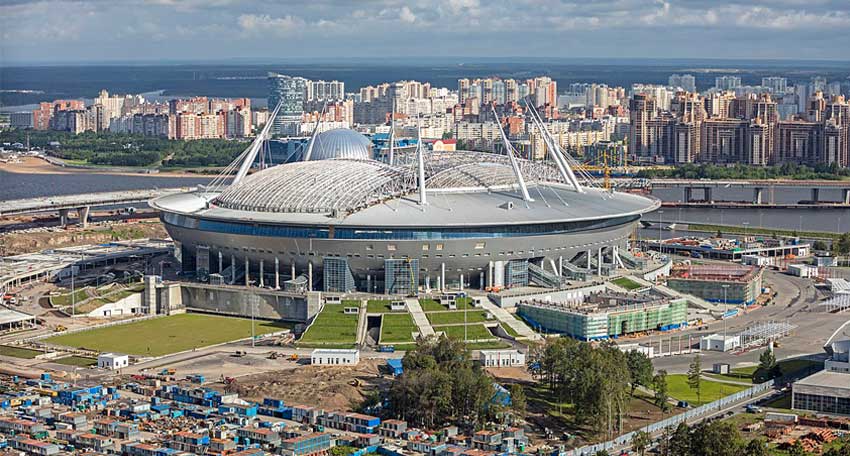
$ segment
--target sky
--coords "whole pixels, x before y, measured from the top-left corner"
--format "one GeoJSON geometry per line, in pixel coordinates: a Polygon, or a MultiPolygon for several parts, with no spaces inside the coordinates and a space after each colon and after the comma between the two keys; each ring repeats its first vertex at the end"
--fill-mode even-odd
{"type": "Polygon", "coordinates": [[[850,0],[580,0],[107,0],[0,0],[0,66],[21,63],[65,63],[260,60],[415,57],[649,58],[764,59],[850,60],[850,0]]]}

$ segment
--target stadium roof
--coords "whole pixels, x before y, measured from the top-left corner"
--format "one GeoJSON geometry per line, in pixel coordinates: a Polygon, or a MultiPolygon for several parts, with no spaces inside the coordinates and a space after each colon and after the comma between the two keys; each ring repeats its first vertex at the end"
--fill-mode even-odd
{"type": "Polygon", "coordinates": [[[310,156],[310,160],[324,160],[338,158],[342,158],[364,160],[372,159],[371,146],[371,141],[365,136],[353,130],[345,128],[338,128],[318,133],[313,140],[314,144],[310,156]]]}

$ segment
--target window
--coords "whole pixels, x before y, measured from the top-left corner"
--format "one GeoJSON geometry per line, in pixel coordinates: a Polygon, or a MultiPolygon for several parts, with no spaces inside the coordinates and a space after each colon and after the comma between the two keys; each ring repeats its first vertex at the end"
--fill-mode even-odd
{"type": "Polygon", "coordinates": [[[479,242],[475,244],[475,249],[484,249],[486,245],[486,243],[484,242],[479,242]]]}
{"type": "Polygon", "coordinates": [[[422,244],[421,249],[423,251],[429,251],[429,244],[422,244]]]}
{"type": "Polygon", "coordinates": [[[437,243],[439,244],[436,244],[436,250],[441,251],[443,250],[444,246],[445,245],[441,243],[437,243]]]}
{"type": "Polygon", "coordinates": [[[396,251],[397,249],[397,248],[396,244],[387,244],[387,250],[390,251],[396,251]]]}

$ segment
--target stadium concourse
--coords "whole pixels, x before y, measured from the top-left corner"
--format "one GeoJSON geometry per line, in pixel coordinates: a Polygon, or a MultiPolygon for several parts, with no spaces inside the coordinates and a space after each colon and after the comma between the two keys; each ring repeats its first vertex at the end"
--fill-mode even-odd
{"type": "Polygon", "coordinates": [[[575,260],[590,268],[592,258],[598,272],[621,261],[618,253],[624,251],[641,215],[658,207],[659,201],[638,195],[611,191],[579,182],[571,167],[572,159],[551,141],[550,161],[532,161],[516,158],[508,140],[504,140],[505,154],[465,151],[439,152],[426,150],[421,140],[415,150],[376,153],[363,135],[352,130],[336,129],[312,135],[299,161],[247,173],[262,145],[262,135],[227,171],[239,170],[230,184],[221,179],[198,191],[165,196],[152,201],[172,238],[178,243],[184,271],[215,283],[250,284],[292,290],[338,292],[360,291],[398,295],[414,295],[421,289],[501,288],[528,285],[531,278],[558,287],[575,260]]]}

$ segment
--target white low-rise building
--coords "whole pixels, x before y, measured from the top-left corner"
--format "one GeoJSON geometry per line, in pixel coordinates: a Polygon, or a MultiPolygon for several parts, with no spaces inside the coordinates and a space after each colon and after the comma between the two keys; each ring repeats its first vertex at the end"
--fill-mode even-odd
{"type": "Polygon", "coordinates": [[[700,339],[700,349],[704,351],[717,351],[726,352],[734,349],[740,347],[740,336],[734,335],[729,335],[725,336],[721,334],[711,334],[713,335],[706,336],[700,339]]]}
{"type": "Polygon", "coordinates": [[[360,354],[359,350],[353,349],[315,349],[311,355],[311,364],[316,365],[357,365],[360,360],[360,354]]]}
{"type": "Polygon", "coordinates": [[[116,370],[129,366],[129,356],[125,354],[109,353],[103,353],[98,356],[97,361],[98,368],[116,370]]]}
{"type": "Polygon", "coordinates": [[[526,355],[518,350],[512,349],[506,350],[480,350],[480,361],[484,367],[520,367],[525,365],[526,359],[526,355]]]}
{"type": "Polygon", "coordinates": [[[803,278],[810,278],[818,276],[818,267],[812,265],[804,264],[792,264],[787,266],[787,272],[791,275],[803,278]]]}

